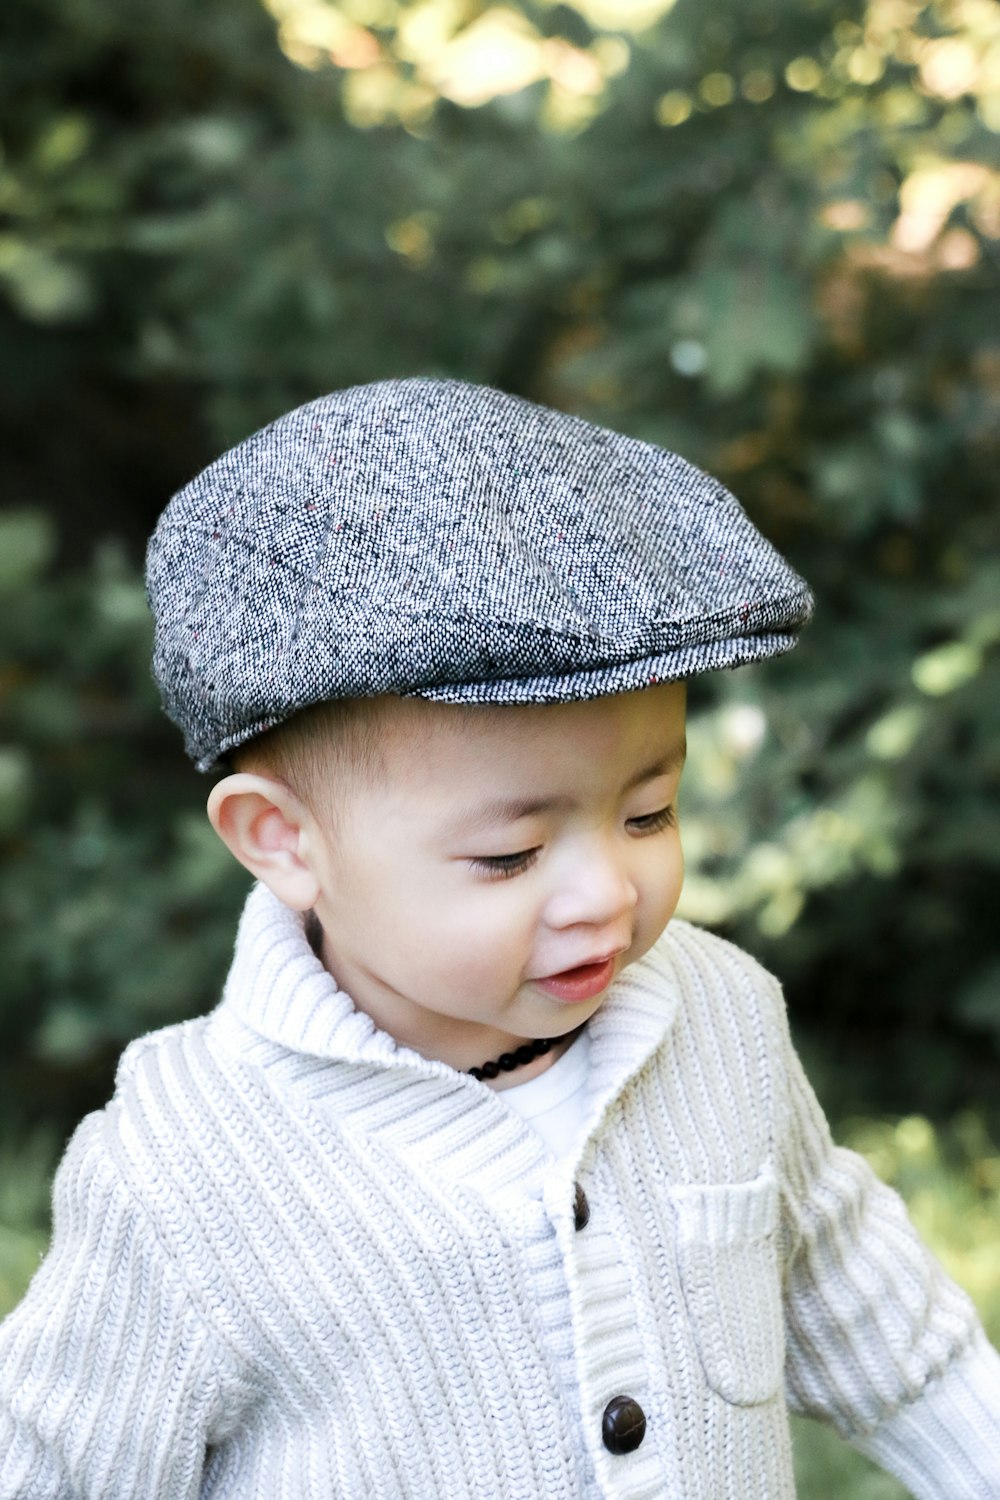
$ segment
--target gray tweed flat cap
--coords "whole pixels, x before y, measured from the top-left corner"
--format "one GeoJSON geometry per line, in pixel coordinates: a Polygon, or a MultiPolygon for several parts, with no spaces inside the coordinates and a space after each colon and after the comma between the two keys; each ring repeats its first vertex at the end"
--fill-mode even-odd
{"type": "Polygon", "coordinates": [[[392,693],[454,703],[538,703],[592,698],[759,660],[788,650],[813,609],[809,588],[756,529],[724,486],[671,452],[498,390],[451,379],[417,377],[380,381],[335,392],[280,417],[218,459],[175,496],[159,520],[147,553],[147,592],[155,623],[154,668],[165,709],[184,732],[188,753],[201,771],[211,769],[232,749],[319,700],[392,693]]]}

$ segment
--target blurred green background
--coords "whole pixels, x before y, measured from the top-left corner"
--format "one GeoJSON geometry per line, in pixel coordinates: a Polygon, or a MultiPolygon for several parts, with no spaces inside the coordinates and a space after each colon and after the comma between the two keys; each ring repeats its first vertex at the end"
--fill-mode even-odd
{"type": "MultiPolygon", "coordinates": [[[[0,1058],[0,1312],[20,1295],[46,1241],[50,1172],[75,1121],[108,1098],[117,1054],[132,1035],[212,1007],[248,880],[211,835],[202,811],[208,784],[190,769],[151,688],[141,566],[144,541],[170,494],[220,451],[291,406],[347,384],[412,373],[452,375],[501,387],[678,450],[724,480],[817,592],[817,618],[792,657],[695,683],[682,823],[690,869],[682,913],[741,942],[784,978],[796,1037],[836,1131],[903,1192],[919,1226],[1000,1340],[1000,805],[1000,566],[997,492],[1000,398],[1000,7],[990,0],[576,0],[562,4],[456,0],[165,0],[8,0],[0,72],[0,820],[0,1058]]],[[[904,1492],[818,1429],[796,1424],[801,1494],[887,1500],[904,1492]]]]}

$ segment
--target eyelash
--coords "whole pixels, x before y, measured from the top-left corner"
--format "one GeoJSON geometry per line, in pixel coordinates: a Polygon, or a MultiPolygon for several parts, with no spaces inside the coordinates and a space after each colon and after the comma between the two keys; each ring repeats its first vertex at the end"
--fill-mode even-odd
{"type": "MultiPolygon", "coordinates": [[[[524,872],[530,867],[538,850],[532,849],[515,854],[500,856],[486,856],[470,859],[469,864],[473,870],[501,879],[510,878],[524,872]]],[[[649,835],[658,833],[676,825],[676,812],[672,805],[653,813],[628,821],[641,825],[643,834],[649,835]]]]}

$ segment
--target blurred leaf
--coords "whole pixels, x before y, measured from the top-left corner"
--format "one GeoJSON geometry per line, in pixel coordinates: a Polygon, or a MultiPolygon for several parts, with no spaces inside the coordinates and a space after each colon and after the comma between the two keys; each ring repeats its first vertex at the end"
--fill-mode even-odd
{"type": "Polygon", "coordinates": [[[55,549],[55,529],[51,518],[41,510],[11,510],[0,513],[0,596],[30,582],[48,566],[55,549]]]}

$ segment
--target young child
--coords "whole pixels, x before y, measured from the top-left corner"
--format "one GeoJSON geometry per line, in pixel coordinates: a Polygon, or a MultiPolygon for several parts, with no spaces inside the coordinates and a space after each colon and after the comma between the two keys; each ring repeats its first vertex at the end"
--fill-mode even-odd
{"type": "Polygon", "coordinates": [[[808,591],[720,485],[674,455],[490,388],[420,377],[355,387],[301,407],[228,452],[172,500],[147,557],[157,681],[198,768],[227,770],[209,796],[210,819],[254,877],[222,1002],[209,1016],[160,1031],[126,1049],[113,1101],[78,1127],[56,1176],[52,1249],[0,1333],[0,1500],[784,1500],[794,1494],[787,1411],[823,1418],[925,1500],[1000,1498],[1000,1364],[967,1300],[916,1238],[900,1200],[832,1138],[791,1046],[779,984],[738,948],[673,917],[683,878],[676,803],[684,755],[685,679],[787,650],[812,607],[808,591]]]}

